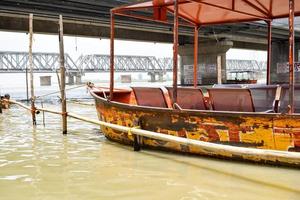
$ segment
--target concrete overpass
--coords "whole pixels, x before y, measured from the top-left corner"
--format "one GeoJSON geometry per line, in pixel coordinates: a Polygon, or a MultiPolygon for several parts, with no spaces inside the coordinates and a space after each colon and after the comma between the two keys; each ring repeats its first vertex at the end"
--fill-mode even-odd
{"type": "MultiPolygon", "coordinates": [[[[109,12],[111,8],[128,3],[136,2],[139,0],[25,0],[0,0],[0,30],[28,32],[28,13],[34,13],[34,33],[40,33],[57,34],[58,26],[58,14],[64,15],[64,31],[66,35],[108,38],[110,34],[109,25],[109,12]]],[[[212,26],[202,27],[200,31],[199,56],[199,65],[206,69],[210,66],[217,67],[217,56],[221,61],[223,80],[226,81],[226,53],[229,48],[239,48],[259,50],[266,50],[267,44],[267,28],[264,22],[246,23],[212,26]],[[200,59],[205,57],[205,61],[200,59]]],[[[119,17],[116,19],[116,38],[130,40],[135,40],[172,43],[173,38],[172,25],[166,25],[119,17]]],[[[279,21],[273,22],[272,39],[273,37],[271,79],[275,81],[287,79],[287,75],[277,76],[277,65],[284,63],[288,60],[288,39],[287,21],[279,21]]],[[[181,28],[179,37],[181,62],[181,70],[185,71],[184,67],[193,64],[193,53],[191,49],[193,42],[193,30],[188,28],[181,28]]],[[[296,18],[296,52],[298,53],[300,49],[300,36],[299,31],[300,20],[296,18]]],[[[202,84],[214,82],[216,74],[212,73],[210,77],[202,77],[202,84]]],[[[296,80],[300,82],[300,77],[296,76],[296,80]]]]}
{"type": "MultiPolygon", "coordinates": [[[[25,0],[0,0],[0,30],[28,32],[28,14],[32,12],[35,16],[34,25],[34,31],[37,33],[44,33],[57,34],[57,19],[59,14],[63,15],[65,20],[64,23],[65,34],[69,35],[109,38],[109,10],[114,7],[128,3],[136,2],[139,0],[25,0]]],[[[266,45],[267,29],[265,23],[242,23],[244,24],[226,25],[203,27],[200,32],[200,36],[204,41],[209,39],[221,41],[225,39],[233,41],[233,48],[241,48],[262,50],[266,50],[266,45]]],[[[116,37],[122,39],[163,42],[172,42],[172,26],[154,23],[119,17],[117,20],[117,26],[116,37]]],[[[193,43],[193,31],[188,28],[180,28],[180,44],[186,44],[193,43]]],[[[285,28],[277,27],[273,29],[273,40],[282,40],[287,39],[288,32],[285,28]]]]}

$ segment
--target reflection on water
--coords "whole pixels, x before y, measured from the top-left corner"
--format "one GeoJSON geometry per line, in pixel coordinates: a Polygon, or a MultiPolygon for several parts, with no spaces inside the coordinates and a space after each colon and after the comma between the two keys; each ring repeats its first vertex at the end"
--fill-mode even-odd
{"type": "MultiPolygon", "coordinates": [[[[38,127],[33,130],[29,113],[20,108],[13,106],[11,110],[5,111],[0,117],[0,191],[1,199],[44,199],[48,200],[67,199],[129,199],[177,199],[182,200],[205,199],[225,200],[244,199],[300,200],[300,170],[257,165],[251,165],[198,157],[194,157],[147,150],[139,152],[134,152],[131,147],[124,146],[108,141],[99,131],[98,127],[71,119],[69,121],[69,133],[66,137],[61,134],[60,125],[60,119],[57,115],[46,114],[46,127],[42,126],[42,115],[38,116],[38,127]]],[[[69,110],[91,117],[96,118],[95,108],[81,105],[69,104],[69,110]]],[[[58,105],[48,105],[46,107],[58,109],[58,105]]]]}

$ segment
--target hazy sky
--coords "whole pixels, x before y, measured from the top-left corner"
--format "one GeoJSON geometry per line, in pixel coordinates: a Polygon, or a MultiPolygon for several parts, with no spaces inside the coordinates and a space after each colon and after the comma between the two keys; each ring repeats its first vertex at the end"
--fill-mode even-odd
{"type": "MultiPolygon", "coordinates": [[[[145,56],[168,57],[172,57],[172,44],[141,42],[124,41],[116,40],[115,43],[115,55],[138,55],[145,56]]],[[[64,36],[65,52],[69,54],[75,61],[79,55],[86,54],[109,54],[109,39],[104,39],[90,38],[76,37],[64,36]]],[[[0,32],[0,51],[28,51],[28,35],[24,33],[0,32]]],[[[33,51],[36,52],[58,52],[58,35],[48,35],[34,34],[33,51]]],[[[228,50],[227,57],[229,59],[249,59],[266,60],[267,55],[266,52],[256,51],[251,51],[235,49],[228,50]]]]}

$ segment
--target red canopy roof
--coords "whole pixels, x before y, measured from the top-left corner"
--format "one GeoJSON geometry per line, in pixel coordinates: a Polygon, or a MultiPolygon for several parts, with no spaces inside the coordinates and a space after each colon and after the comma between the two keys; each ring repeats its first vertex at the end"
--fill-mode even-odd
{"type": "MultiPolygon", "coordinates": [[[[179,8],[179,16],[183,19],[194,25],[201,25],[218,24],[240,22],[245,21],[268,20],[279,18],[288,17],[289,15],[289,0],[178,0],[179,8]]],[[[140,10],[153,8],[154,12],[154,16],[146,19],[164,21],[165,19],[166,11],[174,13],[174,0],[155,0],[151,1],[148,1],[115,8],[112,11],[117,14],[126,14],[126,11],[133,10],[140,10]]],[[[300,0],[295,0],[295,17],[300,15],[300,0]]]]}

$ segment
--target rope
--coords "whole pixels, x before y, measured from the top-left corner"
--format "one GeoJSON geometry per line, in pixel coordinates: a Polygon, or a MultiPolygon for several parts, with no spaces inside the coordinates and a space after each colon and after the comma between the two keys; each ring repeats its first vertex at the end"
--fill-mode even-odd
{"type": "MultiPolygon", "coordinates": [[[[36,99],[41,99],[47,96],[48,96],[62,92],[60,91],[55,91],[57,92],[53,92],[42,95],[36,97],[36,99]]],[[[85,85],[87,84],[84,84],[70,88],[65,89],[65,91],[67,91],[79,88],[87,86],[85,85]]]]}

